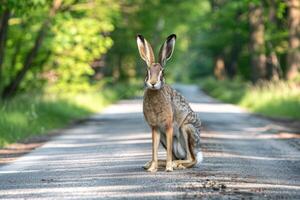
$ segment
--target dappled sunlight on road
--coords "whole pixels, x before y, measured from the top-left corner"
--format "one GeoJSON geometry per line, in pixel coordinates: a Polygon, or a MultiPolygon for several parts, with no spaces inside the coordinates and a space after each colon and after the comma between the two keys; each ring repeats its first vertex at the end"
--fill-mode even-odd
{"type": "MultiPolygon", "coordinates": [[[[135,192],[140,189],[145,189],[140,185],[131,185],[127,186],[123,185],[116,185],[112,186],[96,186],[74,187],[68,187],[60,188],[62,187],[43,188],[38,190],[26,189],[17,189],[5,191],[11,196],[21,194],[26,198],[27,195],[37,195],[52,196],[51,194],[56,193],[65,193],[66,197],[67,195],[73,196],[72,195],[75,190],[77,195],[81,197],[83,196],[86,198],[92,199],[96,199],[95,196],[101,196],[101,198],[121,198],[125,196],[128,198],[137,198],[162,197],[174,197],[177,195],[184,194],[184,192],[177,192],[159,191],[154,193],[150,191],[149,192],[143,191],[145,192],[135,192]],[[100,193],[105,192],[105,195],[100,193]]],[[[59,198],[61,196],[53,196],[59,198]]]]}
{"type": "Polygon", "coordinates": [[[238,132],[236,133],[224,134],[208,132],[205,132],[200,136],[210,138],[229,139],[242,139],[246,140],[261,139],[300,139],[300,134],[288,133],[284,133],[280,132],[276,134],[261,134],[258,132],[246,134],[241,134],[238,132]]]}
{"type": "MultiPolygon", "coordinates": [[[[16,198],[20,197],[34,199],[33,197],[42,199],[46,196],[55,199],[59,197],[74,198],[78,197],[92,199],[121,198],[125,196],[132,199],[149,198],[162,199],[205,197],[218,199],[222,197],[262,197],[279,198],[283,195],[290,197],[300,197],[300,177],[299,173],[300,159],[299,149],[300,135],[294,132],[287,127],[280,126],[270,121],[256,117],[234,106],[215,101],[194,87],[188,87],[182,86],[181,89],[186,97],[192,102],[191,106],[199,115],[203,124],[201,133],[204,162],[197,168],[182,170],[176,170],[171,173],[165,173],[163,167],[156,173],[148,173],[141,167],[151,159],[151,133],[143,118],[141,99],[121,101],[105,109],[103,113],[92,116],[73,127],[64,130],[64,134],[56,137],[51,141],[12,164],[0,168],[0,180],[6,184],[0,188],[0,198],[16,198]]],[[[159,159],[165,159],[166,154],[164,149],[160,148],[159,159]]]]}
{"type": "Polygon", "coordinates": [[[104,113],[107,114],[116,114],[121,113],[119,114],[137,113],[141,113],[142,111],[142,100],[134,100],[128,101],[129,100],[125,100],[118,102],[118,104],[117,104],[110,106],[104,110],[104,113]]]}
{"type": "Polygon", "coordinates": [[[234,158],[246,159],[263,160],[278,160],[287,161],[291,161],[296,160],[294,161],[300,160],[300,156],[294,156],[294,158],[289,155],[282,156],[281,158],[277,157],[271,157],[255,156],[251,156],[236,154],[220,152],[207,152],[206,157],[207,158],[212,157],[229,158],[227,157],[234,158]]]}
{"type": "Polygon", "coordinates": [[[277,184],[261,183],[239,183],[238,185],[234,184],[230,185],[229,183],[228,185],[229,187],[236,188],[247,188],[251,189],[260,188],[277,189],[288,189],[299,190],[300,192],[300,186],[298,185],[289,185],[277,184]]]}
{"type": "Polygon", "coordinates": [[[217,104],[199,103],[192,103],[190,104],[193,110],[197,112],[215,113],[240,113],[244,110],[240,108],[229,104],[217,104]]]}
{"type": "MultiPolygon", "coordinates": [[[[229,104],[225,104],[213,103],[215,104],[209,103],[190,103],[192,109],[196,112],[217,113],[240,113],[245,111],[245,110],[236,106],[229,104]]],[[[117,104],[111,106],[104,110],[105,115],[106,114],[115,114],[134,113],[141,113],[142,111],[142,100],[138,100],[130,101],[122,100],[124,101],[121,101],[117,104]]]]}

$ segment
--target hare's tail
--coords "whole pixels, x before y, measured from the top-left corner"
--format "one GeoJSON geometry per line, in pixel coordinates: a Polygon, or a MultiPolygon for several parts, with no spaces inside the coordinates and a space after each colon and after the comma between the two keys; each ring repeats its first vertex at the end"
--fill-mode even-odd
{"type": "Polygon", "coordinates": [[[201,126],[201,122],[197,117],[196,120],[193,124],[193,127],[194,125],[196,131],[194,131],[194,135],[193,136],[195,144],[195,148],[194,153],[196,161],[195,167],[199,167],[203,161],[203,154],[201,150],[200,135],[201,126]]]}
{"type": "Polygon", "coordinates": [[[200,167],[200,165],[203,161],[203,155],[201,150],[197,152],[196,157],[196,161],[197,161],[195,165],[195,167],[200,167]]]}

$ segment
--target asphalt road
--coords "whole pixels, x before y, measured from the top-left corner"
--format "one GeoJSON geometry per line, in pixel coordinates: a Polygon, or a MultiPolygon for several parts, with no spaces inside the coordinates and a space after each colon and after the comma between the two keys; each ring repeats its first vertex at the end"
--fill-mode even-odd
{"type": "MultiPolygon", "coordinates": [[[[202,140],[202,145],[204,153],[204,160],[200,168],[177,170],[167,173],[162,169],[155,173],[146,172],[141,166],[151,158],[151,134],[142,117],[141,99],[129,100],[122,101],[109,107],[104,111],[77,125],[62,131],[61,135],[54,138],[39,148],[9,164],[0,168],[0,199],[197,199],[300,199],[300,133],[278,125],[272,122],[250,114],[235,106],[219,103],[206,95],[194,86],[177,85],[179,90],[192,104],[193,109],[198,112],[203,123],[202,140]]],[[[159,154],[161,158],[165,158],[165,153],[162,147],[159,154]]]]}

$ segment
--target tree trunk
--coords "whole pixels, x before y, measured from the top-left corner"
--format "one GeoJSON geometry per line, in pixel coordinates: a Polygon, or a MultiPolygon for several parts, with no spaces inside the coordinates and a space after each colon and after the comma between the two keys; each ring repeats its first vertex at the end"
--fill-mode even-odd
{"type": "Polygon", "coordinates": [[[4,61],[5,51],[6,42],[8,27],[9,27],[8,23],[10,16],[10,9],[9,11],[7,7],[7,9],[5,9],[1,17],[0,28],[0,83],[2,80],[2,66],[4,61]]]}
{"type": "MultiPolygon", "coordinates": [[[[238,30],[238,28],[236,28],[235,30],[234,28],[232,43],[230,52],[229,59],[225,64],[227,75],[230,79],[232,79],[236,76],[238,68],[238,61],[240,53],[242,49],[242,44],[243,42],[241,41],[242,39],[238,30]]],[[[243,11],[239,9],[239,10],[236,11],[235,18],[237,22],[237,25],[241,23],[241,17],[243,13],[243,11]]]]}
{"type": "Polygon", "coordinates": [[[234,39],[232,48],[230,54],[230,59],[227,64],[226,67],[227,74],[230,79],[233,79],[235,76],[237,72],[238,64],[238,60],[241,49],[242,48],[241,43],[239,40],[239,37],[236,33],[235,35],[235,39],[234,39]]]}
{"type": "Polygon", "coordinates": [[[95,59],[91,64],[92,69],[94,70],[94,75],[93,73],[92,79],[97,80],[101,80],[104,76],[106,63],[106,59],[107,55],[102,55],[99,59],[95,59]]]}
{"type": "Polygon", "coordinates": [[[288,0],[288,5],[289,9],[288,14],[289,34],[289,49],[287,57],[287,68],[288,66],[287,74],[287,78],[290,79],[294,79],[297,75],[299,71],[300,67],[300,1],[298,0],[288,0]]]}
{"type": "Polygon", "coordinates": [[[270,80],[279,80],[282,76],[282,72],[279,60],[277,55],[275,51],[274,51],[272,46],[270,42],[269,44],[270,51],[271,50],[267,58],[267,64],[266,62],[267,68],[267,79],[270,80]]]}
{"type": "Polygon", "coordinates": [[[122,80],[121,81],[125,79],[125,74],[123,68],[123,56],[120,54],[118,57],[117,66],[118,64],[117,68],[118,66],[119,75],[118,80],[122,80]]]}
{"type": "MultiPolygon", "coordinates": [[[[213,55],[214,63],[214,75],[217,80],[223,80],[226,78],[226,74],[225,61],[223,54],[223,50],[219,50],[219,52],[215,53],[214,57],[213,55]]],[[[209,1],[211,8],[212,12],[217,12],[217,10],[221,7],[223,2],[220,2],[216,0],[211,0],[209,1]]],[[[212,30],[217,31],[217,26],[213,26],[215,27],[212,27],[212,30]]]]}
{"type": "Polygon", "coordinates": [[[223,56],[219,55],[220,56],[217,56],[215,60],[214,73],[215,77],[219,80],[224,80],[226,76],[225,69],[225,62],[223,56]]]}
{"type": "Polygon", "coordinates": [[[113,81],[114,83],[118,82],[121,78],[121,67],[120,67],[122,64],[122,58],[121,54],[119,54],[114,56],[113,57],[113,66],[112,73],[113,81]]]}
{"type": "Polygon", "coordinates": [[[255,84],[259,79],[265,79],[266,77],[267,70],[266,69],[266,65],[265,46],[264,35],[263,8],[261,4],[261,3],[257,5],[257,4],[250,3],[249,8],[249,13],[250,35],[250,43],[249,47],[250,53],[251,58],[252,80],[255,84]]]}
{"type": "MultiPolygon", "coordinates": [[[[267,79],[270,80],[279,80],[282,76],[282,72],[279,60],[277,55],[275,51],[271,42],[272,41],[268,41],[267,45],[269,50],[267,51],[269,52],[267,56],[267,79]]],[[[275,26],[276,24],[276,4],[275,0],[270,0],[268,1],[269,13],[269,17],[268,15],[269,21],[270,23],[275,26]]],[[[271,31],[275,29],[274,28],[272,29],[271,27],[271,31]]]]}
{"type": "Polygon", "coordinates": [[[21,82],[25,76],[28,71],[32,66],[33,61],[37,54],[41,46],[45,36],[47,30],[52,18],[53,18],[59,8],[61,4],[61,0],[53,0],[53,4],[48,16],[43,23],[37,35],[36,39],[32,48],[28,53],[25,59],[25,61],[22,68],[18,71],[15,77],[4,89],[2,94],[2,98],[4,99],[10,97],[15,94],[21,82]]]}

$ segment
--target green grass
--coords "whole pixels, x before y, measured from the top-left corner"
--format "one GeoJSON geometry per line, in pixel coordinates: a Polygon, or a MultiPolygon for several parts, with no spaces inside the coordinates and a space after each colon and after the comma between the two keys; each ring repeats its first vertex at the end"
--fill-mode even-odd
{"type": "Polygon", "coordinates": [[[119,99],[127,98],[136,95],[139,88],[137,84],[133,84],[130,86],[120,84],[112,86],[97,92],[87,92],[79,94],[71,93],[62,95],[46,94],[42,95],[34,94],[35,95],[24,94],[21,96],[17,96],[7,102],[0,102],[0,147],[3,147],[9,144],[22,140],[31,136],[47,133],[49,130],[64,127],[73,120],[85,117],[93,113],[101,111],[105,106],[119,99]]]}
{"type": "Polygon", "coordinates": [[[233,103],[241,106],[253,112],[259,113],[266,116],[282,118],[300,119],[300,90],[299,86],[295,83],[290,83],[282,81],[278,82],[262,82],[254,86],[250,83],[245,82],[238,80],[230,80],[218,81],[212,78],[208,78],[201,82],[201,85],[204,90],[212,96],[225,102],[229,103],[233,103]]]}

